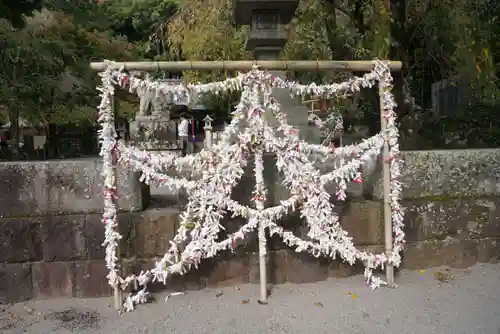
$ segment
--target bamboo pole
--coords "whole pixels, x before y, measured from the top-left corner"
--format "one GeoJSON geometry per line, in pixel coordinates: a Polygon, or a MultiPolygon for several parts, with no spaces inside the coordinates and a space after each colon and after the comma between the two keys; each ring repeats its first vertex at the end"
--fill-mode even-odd
{"type": "MultiPolygon", "coordinates": [[[[267,257],[267,246],[266,229],[265,225],[261,222],[259,222],[258,229],[259,255],[259,263],[260,285],[260,302],[267,302],[267,257]]],[[[263,184],[264,180],[263,171],[263,151],[259,148],[255,153],[255,178],[257,186],[258,187],[263,184]]],[[[258,211],[261,211],[265,209],[265,204],[263,200],[257,199],[255,201],[255,206],[258,211]]]]}
{"type": "MultiPolygon", "coordinates": [[[[113,303],[115,310],[120,310],[122,306],[123,299],[122,298],[122,292],[118,284],[113,288],[113,303]]],[[[117,188],[116,185],[117,163],[113,157],[113,167],[112,165],[114,175],[113,179],[115,189],[117,188]]],[[[113,119],[112,124],[114,128],[115,125],[114,121],[115,109],[115,100],[114,96],[112,96],[111,101],[111,105],[113,113],[113,119]]],[[[120,250],[118,245],[116,248],[116,256],[119,261],[120,259],[120,250]]],[[[115,205],[117,205],[117,201],[115,198],[115,205]]],[[[121,264],[120,267],[121,269],[121,264]]]]}
{"type": "MultiPolygon", "coordinates": [[[[384,218],[385,246],[385,252],[387,257],[390,258],[392,254],[393,246],[392,216],[392,209],[390,203],[390,193],[391,189],[390,180],[391,177],[390,172],[390,162],[387,158],[389,157],[389,142],[386,131],[387,127],[387,121],[382,111],[384,89],[383,85],[380,81],[379,84],[380,114],[381,126],[381,132],[384,136],[383,153],[382,157],[383,173],[383,186],[384,218]]],[[[387,263],[386,268],[386,280],[388,287],[394,287],[394,265],[387,263]]]]}
{"type": "MultiPolygon", "coordinates": [[[[374,69],[376,61],[297,61],[252,60],[248,61],[173,61],[169,62],[165,61],[155,62],[94,62],[90,63],[91,69],[97,71],[104,71],[108,65],[115,69],[121,69],[135,71],[168,71],[207,70],[242,71],[249,70],[254,65],[258,65],[261,69],[270,70],[279,70],[284,71],[288,70],[303,71],[326,71],[349,72],[368,72],[374,69]]],[[[398,61],[391,61],[389,66],[391,71],[400,71],[402,68],[402,62],[398,61]]]]}

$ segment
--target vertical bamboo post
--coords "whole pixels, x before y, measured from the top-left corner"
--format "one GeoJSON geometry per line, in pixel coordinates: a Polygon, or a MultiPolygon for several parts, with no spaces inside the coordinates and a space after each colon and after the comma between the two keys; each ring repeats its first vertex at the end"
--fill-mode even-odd
{"type": "MultiPolygon", "coordinates": [[[[265,230],[265,226],[259,221],[258,229],[259,251],[259,261],[260,283],[260,301],[265,302],[267,301],[267,268],[266,264],[267,248],[267,243],[265,230]]],[[[255,180],[258,187],[263,187],[259,189],[263,191],[264,178],[263,175],[263,150],[259,148],[255,154],[255,180]]],[[[264,210],[264,201],[260,199],[256,199],[255,204],[258,211],[264,210]]]]}
{"type": "MultiPolygon", "coordinates": [[[[118,283],[114,288],[113,294],[114,298],[114,306],[115,310],[119,311],[122,306],[122,293],[118,283]]],[[[112,167],[114,176],[113,179],[113,185],[114,189],[117,189],[117,162],[115,156],[112,159],[112,167]]],[[[112,127],[115,128],[115,99],[113,94],[111,98],[112,116],[110,122],[112,122],[112,127]]],[[[117,262],[119,262],[120,256],[119,246],[116,246],[116,252],[117,262]]],[[[113,199],[115,202],[116,207],[117,205],[117,199],[113,199]]],[[[116,137],[116,131],[114,131],[115,135],[116,137]]],[[[121,268],[121,265],[118,266],[121,268]]]]}
{"type": "MultiPolygon", "coordinates": [[[[123,300],[122,297],[122,292],[118,284],[114,287],[114,294],[113,292],[114,298],[114,306],[115,310],[119,311],[121,309],[123,300]]],[[[120,258],[119,251],[118,247],[116,250],[116,255],[118,259],[120,258]]]]}
{"type": "MultiPolygon", "coordinates": [[[[393,245],[392,218],[392,211],[390,203],[390,192],[391,188],[390,181],[391,177],[390,172],[389,147],[389,142],[386,131],[387,129],[387,121],[384,115],[383,105],[384,87],[381,81],[378,85],[379,89],[380,112],[381,128],[381,133],[383,134],[384,138],[382,161],[383,169],[383,191],[384,213],[385,250],[386,255],[389,259],[392,255],[393,245]]],[[[394,269],[393,264],[387,263],[386,268],[386,280],[388,287],[394,287],[394,269]]]]}

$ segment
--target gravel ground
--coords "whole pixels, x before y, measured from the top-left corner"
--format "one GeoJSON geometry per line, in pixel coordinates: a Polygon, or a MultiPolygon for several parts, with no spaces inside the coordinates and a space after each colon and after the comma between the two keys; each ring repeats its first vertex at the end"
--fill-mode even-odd
{"type": "Polygon", "coordinates": [[[437,268],[420,271],[402,271],[397,279],[399,286],[396,290],[383,288],[373,291],[365,286],[361,276],[302,285],[285,284],[274,287],[267,306],[257,303],[258,285],[248,285],[191,292],[183,296],[174,296],[165,301],[165,295],[156,294],[157,301],[147,305],[141,305],[135,312],[119,315],[110,308],[110,298],[90,299],[62,299],[46,301],[32,301],[4,307],[0,313],[0,333],[165,333],[305,333],[364,333],[390,333],[495,334],[500,333],[500,264],[480,264],[465,270],[437,268]]]}

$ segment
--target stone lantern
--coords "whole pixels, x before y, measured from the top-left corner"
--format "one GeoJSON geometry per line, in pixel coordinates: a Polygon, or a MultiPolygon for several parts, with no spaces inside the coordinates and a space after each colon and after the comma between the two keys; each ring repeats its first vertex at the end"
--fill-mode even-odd
{"type": "Polygon", "coordinates": [[[212,147],[213,137],[212,129],[213,131],[212,124],[213,119],[208,115],[202,120],[204,121],[205,139],[205,145],[207,148],[211,148],[212,147]]]}
{"type": "Polygon", "coordinates": [[[284,28],[293,18],[299,2],[298,0],[234,0],[233,7],[233,12],[235,23],[241,25],[250,25],[250,31],[246,43],[246,49],[254,51],[255,58],[259,60],[269,60],[276,59],[278,55],[286,43],[287,39],[287,33],[284,28]]]}
{"type": "MultiPolygon", "coordinates": [[[[174,110],[178,108],[170,96],[164,95],[157,96],[155,91],[150,91],[144,90],[140,96],[140,104],[139,111],[135,118],[132,127],[130,143],[144,150],[165,151],[178,150],[179,148],[176,137],[176,122],[172,119],[171,114],[174,110]]],[[[163,81],[173,85],[182,83],[180,80],[172,79],[163,81]]]]}
{"type": "MultiPolygon", "coordinates": [[[[299,3],[299,0],[234,0],[233,5],[233,14],[235,23],[241,25],[249,25],[250,29],[246,43],[247,50],[253,50],[255,59],[258,60],[275,60],[287,42],[288,35],[284,26],[292,21],[299,3]]],[[[300,130],[300,134],[302,138],[313,142],[319,143],[319,138],[318,131],[308,125],[308,110],[295,99],[290,98],[290,94],[288,90],[284,89],[275,89],[273,93],[274,97],[280,101],[282,108],[288,113],[288,122],[292,125],[300,130]]],[[[285,78],[286,74],[282,71],[273,71],[272,74],[278,77],[285,78]]],[[[268,120],[272,123],[276,120],[268,120]]]]}
{"type": "Polygon", "coordinates": [[[204,129],[207,129],[212,130],[212,123],[213,119],[208,115],[207,114],[203,120],[204,122],[204,129]]]}

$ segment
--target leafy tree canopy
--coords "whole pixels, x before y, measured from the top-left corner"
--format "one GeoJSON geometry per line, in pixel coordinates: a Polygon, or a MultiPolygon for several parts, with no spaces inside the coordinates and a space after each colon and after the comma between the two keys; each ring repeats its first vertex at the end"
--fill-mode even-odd
{"type": "Polygon", "coordinates": [[[24,16],[26,15],[30,16],[33,11],[41,9],[43,5],[44,0],[0,0],[0,17],[9,21],[16,28],[24,26],[24,16]]]}
{"type": "MultiPolygon", "coordinates": [[[[420,113],[431,108],[431,86],[434,82],[448,78],[455,78],[469,87],[471,98],[469,109],[476,105],[497,105],[499,98],[498,64],[500,56],[499,39],[500,2],[491,0],[442,0],[305,0],[300,3],[294,19],[288,27],[289,39],[282,56],[287,59],[313,60],[318,59],[397,59],[403,61],[404,67],[402,75],[395,74],[395,91],[400,107],[399,111],[404,127],[407,121],[419,116],[427,121],[457,123],[451,119],[439,120],[420,113]]],[[[244,59],[250,56],[244,49],[245,28],[233,26],[230,0],[188,0],[173,18],[164,22],[158,34],[170,47],[168,57],[201,60],[244,59]]],[[[365,92],[362,99],[356,97],[352,110],[362,111],[361,120],[375,129],[379,127],[376,94],[365,92]]],[[[307,81],[330,81],[338,76],[331,73],[297,73],[295,78],[307,81]]],[[[225,74],[190,73],[188,80],[211,80],[225,74]]],[[[482,129],[491,128],[488,117],[478,127],[482,129]]],[[[482,115],[496,109],[480,107],[482,115]]]]}
{"type": "MultiPolygon", "coordinates": [[[[252,55],[243,48],[248,28],[234,25],[232,15],[232,1],[228,0],[72,0],[19,1],[2,0],[0,4],[0,84],[0,113],[7,111],[40,123],[79,122],[94,117],[96,75],[88,70],[88,62],[101,59],[218,60],[250,59],[252,55]]],[[[302,0],[294,19],[288,26],[289,40],[281,57],[293,59],[398,59],[404,62],[404,73],[395,75],[396,92],[403,127],[417,116],[426,121],[419,126],[430,129],[429,121],[438,127],[445,121],[450,131],[480,134],[486,132],[477,129],[492,129],[491,124],[499,98],[500,18],[500,2],[493,0],[302,0]],[[472,108],[477,105],[482,116],[480,122],[474,124],[474,131],[460,129],[457,114],[437,119],[423,113],[431,107],[431,84],[444,78],[453,78],[466,83],[470,90],[472,108]]],[[[378,129],[377,99],[373,92],[354,97],[350,108],[360,120],[378,129]]],[[[341,80],[347,74],[319,73],[298,73],[294,76],[301,81],[321,81],[341,80]]],[[[234,73],[196,72],[184,74],[185,81],[209,81],[223,78],[234,73]]],[[[225,111],[238,96],[208,97],[206,103],[225,111]]],[[[118,103],[121,112],[133,112],[135,100],[122,100],[118,103]]],[[[487,141],[496,135],[489,130],[487,141]]]]}

